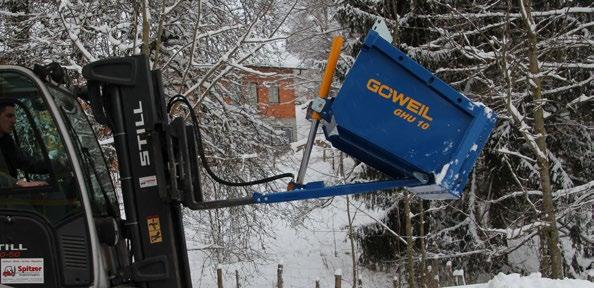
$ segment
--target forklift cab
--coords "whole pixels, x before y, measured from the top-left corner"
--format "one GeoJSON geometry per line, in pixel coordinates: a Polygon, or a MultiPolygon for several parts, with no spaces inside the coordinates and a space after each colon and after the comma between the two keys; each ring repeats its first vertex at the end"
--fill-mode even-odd
{"type": "Polygon", "coordinates": [[[31,71],[21,67],[0,65],[0,121],[16,117],[11,133],[0,135],[0,211],[0,284],[17,287],[99,287],[108,285],[106,271],[114,271],[128,262],[124,241],[119,240],[120,211],[107,165],[94,132],[84,112],[76,99],[67,90],[43,81],[31,71]],[[36,186],[26,187],[28,183],[36,183],[36,186]],[[14,115],[2,115],[14,112],[14,115]]]}

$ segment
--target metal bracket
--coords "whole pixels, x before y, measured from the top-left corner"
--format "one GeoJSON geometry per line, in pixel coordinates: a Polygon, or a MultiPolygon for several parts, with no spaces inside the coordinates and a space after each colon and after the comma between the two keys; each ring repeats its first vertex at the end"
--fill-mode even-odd
{"type": "Polygon", "coordinates": [[[133,263],[129,266],[124,268],[121,277],[124,283],[135,282],[135,283],[142,282],[149,282],[163,280],[169,278],[170,272],[168,267],[168,263],[167,256],[163,255],[159,255],[161,256],[150,257],[133,263]]]}
{"type": "Polygon", "coordinates": [[[318,97],[317,97],[313,99],[310,106],[312,110],[317,112],[320,113],[322,112],[326,104],[326,100],[322,98],[318,97]]]}

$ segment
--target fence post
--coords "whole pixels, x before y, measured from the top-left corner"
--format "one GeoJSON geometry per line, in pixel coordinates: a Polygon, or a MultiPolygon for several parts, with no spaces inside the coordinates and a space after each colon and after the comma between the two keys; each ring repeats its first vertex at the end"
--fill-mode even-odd
{"type": "Polygon", "coordinates": [[[440,275],[440,273],[439,264],[437,260],[434,260],[433,263],[435,265],[431,266],[431,265],[427,268],[432,268],[428,270],[431,274],[432,278],[431,279],[431,287],[434,288],[438,288],[442,286],[440,275]]]}
{"type": "Polygon", "coordinates": [[[452,263],[451,261],[447,261],[446,266],[446,285],[456,285],[453,273],[452,263]]]}
{"type": "Polygon", "coordinates": [[[239,275],[238,270],[235,270],[236,287],[236,288],[240,288],[239,277],[239,275]]]}
{"type": "Polygon", "coordinates": [[[455,279],[456,285],[466,285],[464,273],[464,269],[459,269],[461,270],[455,270],[453,271],[453,275],[455,279]]]}
{"type": "Polygon", "coordinates": [[[222,269],[223,268],[219,267],[217,269],[217,287],[219,288],[223,288],[223,280],[222,269]]]}
{"type": "Polygon", "coordinates": [[[341,288],[341,279],[342,273],[341,269],[337,269],[339,270],[336,270],[335,275],[335,288],[341,288]]]}
{"type": "Polygon", "coordinates": [[[320,288],[320,280],[318,279],[316,279],[315,284],[315,288],[320,288]]]}
{"type": "Polygon", "coordinates": [[[277,288],[283,288],[283,280],[282,276],[283,272],[283,264],[278,264],[277,271],[277,288]]]}

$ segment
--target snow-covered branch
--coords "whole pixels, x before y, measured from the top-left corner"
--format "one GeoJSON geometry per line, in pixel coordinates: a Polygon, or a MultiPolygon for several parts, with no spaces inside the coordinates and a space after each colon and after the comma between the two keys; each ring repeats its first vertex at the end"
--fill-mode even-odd
{"type": "MultiPolygon", "coordinates": [[[[533,17],[545,17],[562,15],[569,14],[589,14],[594,13],[594,7],[566,7],[568,8],[543,11],[534,11],[532,14],[533,17]]],[[[468,18],[480,19],[481,18],[490,18],[494,17],[501,18],[506,18],[506,12],[488,12],[486,13],[462,13],[461,16],[468,18]]],[[[427,19],[452,20],[457,19],[458,16],[450,14],[421,14],[416,17],[427,19]]],[[[509,13],[509,17],[512,19],[522,18],[522,13],[509,13]]]]}

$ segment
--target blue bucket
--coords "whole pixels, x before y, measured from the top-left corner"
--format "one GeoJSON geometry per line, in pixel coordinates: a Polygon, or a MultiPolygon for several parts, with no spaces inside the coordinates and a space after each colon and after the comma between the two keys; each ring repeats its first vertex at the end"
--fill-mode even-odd
{"type": "Polygon", "coordinates": [[[473,102],[444,82],[382,38],[374,31],[370,31],[337,96],[329,101],[323,114],[323,129],[327,139],[338,149],[396,179],[418,179],[420,185],[406,188],[425,199],[455,199],[460,197],[472,168],[496,122],[497,117],[491,110],[480,103],[473,102]]]}

